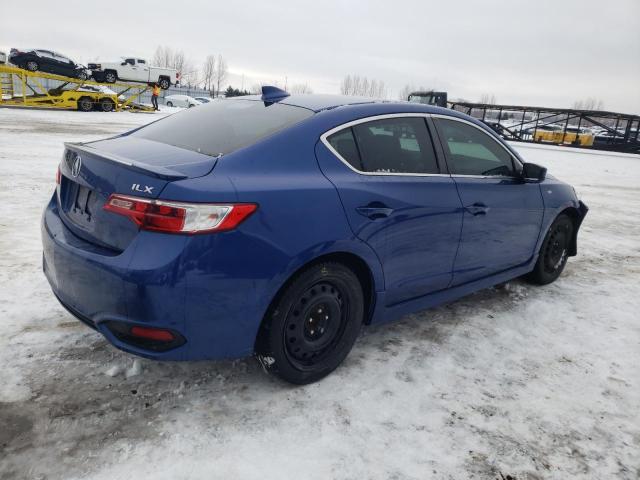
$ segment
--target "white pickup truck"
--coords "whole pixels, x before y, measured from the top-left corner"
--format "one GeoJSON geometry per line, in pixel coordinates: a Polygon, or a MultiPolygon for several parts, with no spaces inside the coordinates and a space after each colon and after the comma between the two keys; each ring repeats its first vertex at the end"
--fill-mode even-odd
{"type": "Polygon", "coordinates": [[[122,57],[121,61],[113,62],[89,63],[88,68],[92,71],[92,75],[95,80],[99,82],[114,83],[118,80],[149,83],[158,83],[162,89],[167,89],[173,84],[175,84],[179,75],[176,69],[165,68],[150,66],[148,62],[144,59],[128,57],[122,57]]]}

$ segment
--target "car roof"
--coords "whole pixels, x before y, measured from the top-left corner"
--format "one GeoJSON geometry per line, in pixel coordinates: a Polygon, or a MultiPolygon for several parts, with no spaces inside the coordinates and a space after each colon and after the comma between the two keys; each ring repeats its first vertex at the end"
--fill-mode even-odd
{"type": "MultiPolygon", "coordinates": [[[[376,105],[384,110],[396,108],[400,111],[405,112],[442,113],[446,113],[455,115],[456,112],[449,109],[404,101],[393,101],[364,97],[341,95],[317,94],[294,94],[277,101],[277,103],[304,108],[317,112],[348,106],[363,106],[368,105],[375,109],[376,105]]],[[[245,100],[262,101],[262,97],[258,95],[250,95],[248,96],[233,97],[234,99],[245,100]]]]}

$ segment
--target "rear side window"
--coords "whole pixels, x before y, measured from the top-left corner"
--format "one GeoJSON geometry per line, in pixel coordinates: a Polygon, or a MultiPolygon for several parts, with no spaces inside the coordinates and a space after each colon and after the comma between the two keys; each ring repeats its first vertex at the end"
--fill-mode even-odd
{"type": "Polygon", "coordinates": [[[255,143],[264,138],[313,115],[312,110],[276,103],[266,104],[261,101],[239,100],[222,100],[205,104],[168,117],[144,127],[130,135],[171,145],[209,155],[227,154],[255,143]]]}
{"type": "Polygon", "coordinates": [[[424,118],[414,117],[399,117],[390,119],[376,120],[356,125],[351,128],[339,131],[327,138],[331,146],[355,169],[363,172],[380,173],[433,174],[439,172],[432,141],[424,118]]]}
{"type": "Polygon", "coordinates": [[[459,121],[437,118],[435,120],[442,137],[447,155],[450,173],[461,175],[496,176],[514,176],[515,172],[512,155],[488,134],[473,126],[459,121]]]}

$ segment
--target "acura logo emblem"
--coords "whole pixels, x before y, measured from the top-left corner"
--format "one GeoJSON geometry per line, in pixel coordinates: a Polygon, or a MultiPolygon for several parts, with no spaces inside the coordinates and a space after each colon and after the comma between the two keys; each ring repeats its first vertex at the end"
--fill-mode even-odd
{"type": "Polygon", "coordinates": [[[82,160],[80,156],[76,155],[73,161],[71,168],[71,173],[74,178],[78,176],[80,172],[82,165],[82,160]]]}

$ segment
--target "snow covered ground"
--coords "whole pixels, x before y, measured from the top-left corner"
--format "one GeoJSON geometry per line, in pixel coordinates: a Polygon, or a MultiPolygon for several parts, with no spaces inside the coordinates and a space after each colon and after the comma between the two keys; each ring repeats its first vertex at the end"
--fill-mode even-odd
{"type": "Polygon", "coordinates": [[[345,364],[321,383],[295,389],[265,375],[253,359],[231,362],[166,363],[138,360],[111,347],[102,337],[73,319],[55,300],[41,272],[40,215],[52,192],[63,141],[86,140],[110,135],[156,119],[160,114],[51,112],[0,109],[0,480],[9,479],[287,479],[428,479],[568,479],[640,478],[640,164],[640,157],[515,145],[528,160],[546,165],[551,173],[574,184],[591,209],[579,237],[579,256],[571,259],[562,277],[552,285],[537,288],[515,280],[502,289],[489,289],[449,305],[406,318],[393,324],[365,330],[345,364]]]}

